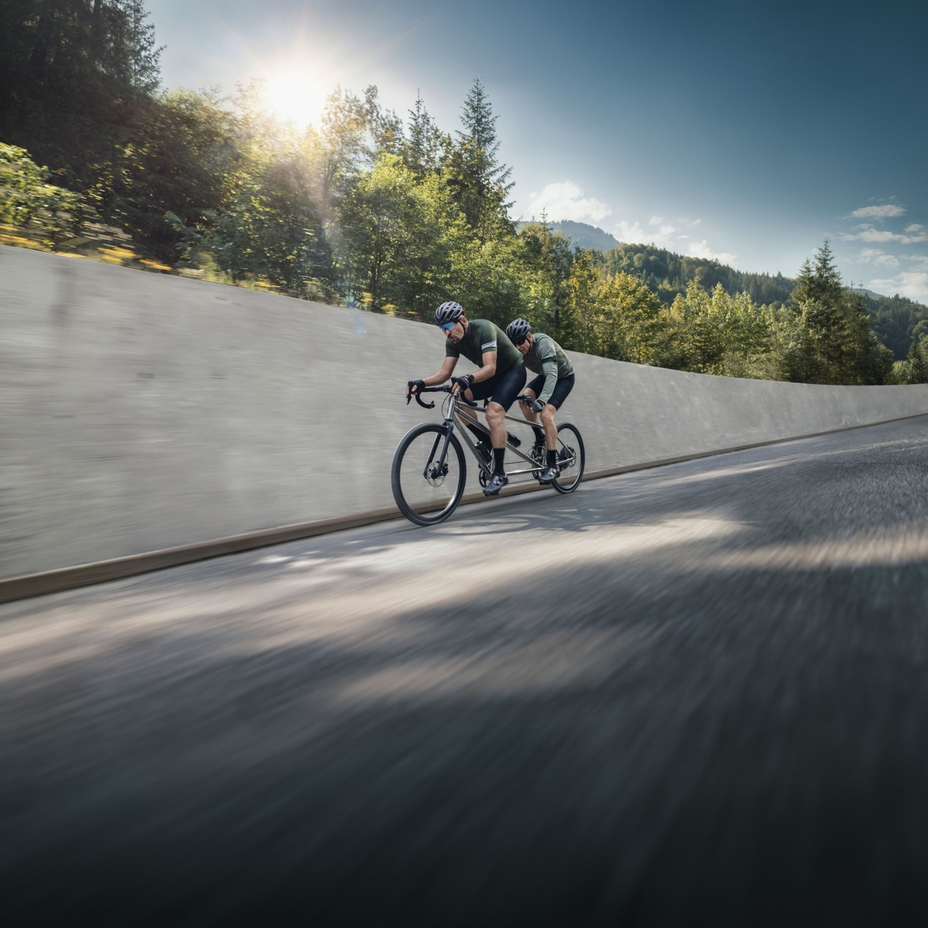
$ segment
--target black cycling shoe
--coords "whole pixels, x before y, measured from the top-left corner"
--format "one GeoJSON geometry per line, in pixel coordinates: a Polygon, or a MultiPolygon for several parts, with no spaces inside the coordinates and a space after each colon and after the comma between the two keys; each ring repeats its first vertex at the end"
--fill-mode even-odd
{"type": "Polygon", "coordinates": [[[508,442],[512,447],[517,448],[521,446],[521,439],[514,435],[510,433],[508,436],[508,442]]]}
{"type": "Polygon", "coordinates": [[[554,481],[560,474],[560,468],[556,466],[547,466],[538,477],[540,483],[548,484],[554,481]]]}
{"type": "Polygon", "coordinates": [[[487,485],[483,490],[484,494],[488,496],[493,495],[497,495],[500,491],[502,487],[508,483],[508,477],[503,473],[498,471],[493,473],[487,485]]]}

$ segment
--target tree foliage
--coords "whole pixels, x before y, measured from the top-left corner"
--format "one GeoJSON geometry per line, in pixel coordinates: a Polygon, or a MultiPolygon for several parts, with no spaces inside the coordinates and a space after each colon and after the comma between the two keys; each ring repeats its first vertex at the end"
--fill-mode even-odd
{"type": "Polygon", "coordinates": [[[339,215],[343,231],[344,275],[349,292],[358,300],[375,310],[402,306],[412,315],[425,319],[451,287],[452,265],[451,258],[460,221],[448,208],[448,196],[435,175],[429,175],[421,183],[400,156],[383,152],[379,155],[372,167],[344,197],[339,215]]]}
{"type": "Polygon", "coordinates": [[[297,127],[270,117],[257,82],[228,98],[214,92],[160,91],[157,46],[141,0],[0,0],[0,139],[13,144],[0,147],[0,222],[12,229],[42,229],[44,247],[60,247],[91,205],[104,221],[121,227],[153,268],[225,274],[227,280],[429,321],[435,304],[459,299],[472,317],[486,317],[502,325],[520,315],[570,348],[624,361],[737,377],[773,377],[822,383],[873,383],[923,377],[928,343],[928,311],[878,303],[843,286],[827,242],[793,281],[783,276],[744,274],[712,261],[676,255],[645,245],[623,245],[603,251],[579,248],[546,218],[517,227],[510,216],[511,168],[502,162],[496,116],[484,84],[475,79],[466,95],[457,132],[439,128],[419,94],[404,120],[383,107],[373,85],[359,95],[339,87],[330,95],[317,126],[297,127]],[[897,365],[870,329],[870,318],[894,339],[897,365]]]}
{"type": "Polygon", "coordinates": [[[458,144],[450,149],[447,165],[448,182],[454,193],[454,197],[470,227],[481,241],[512,230],[512,226],[508,214],[507,196],[513,185],[510,181],[511,169],[498,161],[499,144],[496,129],[496,119],[485,90],[479,79],[475,79],[462,106],[462,119],[463,129],[458,131],[458,144]]]}
{"type": "Polygon", "coordinates": [[[668,306],[678,295],[684,293],[691,282],[696,281],[706,290],[711,290],[720,283],[728,294],[745,293],[758,305],[783,305],[790,300],[796,281],[782,275],[754,274],[739,271],[709,259],[678,255],[651,245],[641,244],[622,244],[604,252],[605,266],[613,273],[627,273],[641,280],[668,306]]]}
{"type": "Polygon", "coordinates": [[[50,174],[48,170],[35,164],[24,149],[0,143],[0,240],[18,238],[22,244],[37,243],[54,249],[76,236],[80,221],[81,198],[78,194],[49,183],[50,174]]]}
{"type": "Polygon", "coordinates": [[[867,313],[859,294],[844,286],[827,240],[818,250],[814,259],[803,264],[790,307],[794,331],[787,350],[783,353],[782,370],[787,379],[802,382],[840,384],[877,384],[886,382],[892,367],[893,359],[892,352],[880,343],[871,329],[867,313]]]}
{"type": "Polygon", "coordinates": [[[135,129],[146,119],[159,79],[159,53],[142,0],[0,0],[0,139],[27,149],[38,162],[50,165],[62,186],[93,194],[101,208],[112,209],[122,188],[122,172],[132,156],[135,129]]]}
{"type": "Polygon", "coordinates": [[[123,172],[124,183],[119,206],[119,220],[138,243],[162,260],[174,265],[186,255],[190,239],[184,229],[205,228],[233,195],[237,180],[249,167],[242,146],[235,143],[236,120],[220,98],[211,92],[172,91],[152,101],[149,117],[139,128],[131,156],[123,172]]]}

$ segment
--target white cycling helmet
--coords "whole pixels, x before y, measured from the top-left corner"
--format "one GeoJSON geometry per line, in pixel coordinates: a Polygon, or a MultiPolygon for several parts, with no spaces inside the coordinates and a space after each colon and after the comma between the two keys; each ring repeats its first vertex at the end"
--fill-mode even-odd
{"type": "Polygon", "coordinates": [[[436,325],[440,326],[457,321],[464,313],[463,307],[459,303],[452,301],[441,304],[435,311],[434,316],[436,325]]]}

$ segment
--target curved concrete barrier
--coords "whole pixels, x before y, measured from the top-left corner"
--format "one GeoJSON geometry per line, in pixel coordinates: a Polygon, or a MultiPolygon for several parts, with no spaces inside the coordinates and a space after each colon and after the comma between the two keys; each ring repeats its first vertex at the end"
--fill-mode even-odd
{"type": "MultiPolygon", "coordinates": [[[[394,508],[388,475],[392,453],[403,432],[430,414],[403,401],[405,380],[437,370],[443,355],[443,339],[434,328],[405,320],[0,246],[0,580],[185,546],[215,539],[394,508]]],[[[716,378],[574,355],[578,384],[563,415],[579,425],[587,442],[589,472],[604,471],[928,413],[928,387],[824,387],[716,378]]]]}

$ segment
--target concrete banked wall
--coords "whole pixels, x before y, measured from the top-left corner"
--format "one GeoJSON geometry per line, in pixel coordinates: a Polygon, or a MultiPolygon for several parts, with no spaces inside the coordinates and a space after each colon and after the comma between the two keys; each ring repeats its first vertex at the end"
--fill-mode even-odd
{"type": "MultiPolygon", "coordinates": [[[[403,403],[404,381],[437,370],[443,355],[443,339],[432,326],[210,284],[0,246],[0,580],[281,526],[392,507],[389,472],[394,446],[409,427],[436,414],[403,403]]],[[[738,380],[680,373],[574,354],[578,384],[564,413],[585,435],[590,472],[928,413],[928,387],[824,387],[738,380]]],[[[468,490],[478,489],[471,467],[468,490]]]]}

